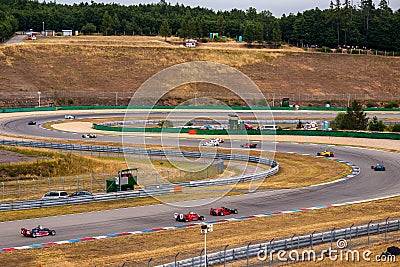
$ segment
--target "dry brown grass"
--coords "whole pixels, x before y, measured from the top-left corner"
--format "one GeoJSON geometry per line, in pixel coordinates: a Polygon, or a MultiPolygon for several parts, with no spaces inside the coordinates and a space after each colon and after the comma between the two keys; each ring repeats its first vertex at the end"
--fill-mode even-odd
{"type": "Polygon", "coordinates": [[[382,242],[371,245],[360,246],[355,248],[351,248],[352,251],[356,250],[360,252],[360,260],[351,261],[352,257],[350,253],[348,256],[349,260],[346,260],[346,254],[348,250],[346,249],[341,252],[343,256],[342,259],[344,260],[340,260],[340,252],[337,254],[333,254],[332,259],[335,259],[335,255],[337,255],[337,260],[330,260],[329,257],[325,257],[324,260],[317,262],[309,261],[303,262],[294,263],[290,266],[296,266],[294,267],[303,266],[308,266],[312,267],[319,266],[329,267],[346,266],[385,266],[392,267],[399,266],[399,256],[395,256],[395,259],[383,261],[380,262],[378,258],[377,260],[375,256],[379,256],[386,251],[388,246],[399,246],[399,240],[394,240],[396,241],[382,242]],[[362,252],[369,250],[371,254],[366,255],[366,259],[363,259],[362,252]]]}
{"type": "MultiPolygon", "coordinates": [[[[299,93],[319,95],[330,94],[366,94],[399,95],[400,74],[398,69],[399,59],[391,57],[290,52],[253,49],[230,49],[235,44],[207,44],[205,49],[182,49],[164,42],[158,38],[124,37],[83,37],[73,38],[48,38],[34,44],[8,46],[0,48],[0,92],[5,96],[14,92],[34,92],[40,91],[52,93],[63,90],[74,92],[84,90],[96,92],[133,92],[145,81],[154,74],[168,67],[181,63],[200,60],[222,63],[237,68],[251,78],[264,93],[279,93],[291,96],[299,93]]],[[[215,96],[224,89],[206,85],[196,88],[209,96],[215,96]]],[[[231,96],[224,93],[225,99],[229,100],[231,96]]],[[[179,92],[180,97],[185,101],[185,96],[179,92]]],[[[80,104],[76,98],[74,104],[80,104]]]]}
{"type": "MultiPolygon", "coordinates": [[[[310,156],[286,154],[284,153],[276,153],[275,159],[280,165],[280,172],[277,174],[264,180],[262,184],[259,185],[259,189],[271,189],[294,188],[335,180],[346,176],[352,171],[351,167],[344,164],[322,158],[313,158],[310,162],[310,156]]],[[[249,185],[248,183],[237,184],[236,189],[248,189],[249,185]]]]}

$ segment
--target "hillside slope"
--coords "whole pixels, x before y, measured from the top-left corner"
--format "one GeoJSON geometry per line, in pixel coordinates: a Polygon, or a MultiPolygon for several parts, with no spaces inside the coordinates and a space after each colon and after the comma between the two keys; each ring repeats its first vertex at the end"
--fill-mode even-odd
{"type": "MultiPolygon", "coordinates": [[[[179,63],[201,60],[223,63],[239,69],[251,78],[268,98],[275,94],[276,99],[286,95],[292,98],[327,100],[335,99],[328,94],[342,95],[343,100],[349,94],[382,96],[377,101],[400,97],[400,58],[365,55],[351,55],[276,51],[255,49],[222,49],[211,49],[207,47],[194,49],[181,48],[161,42],[145,43],[150,45],[140,45],[133,39],[111,39],[104,43],[104,37],[97,42],[96,40],[76,42],[77,39],[68,39],[61,43],[48,40],[36,43],[0,47],[0,92],[2,96],[0,105],[8,105],[13,102],[18,102],[18,97],[36,100],[38,91],[42,92],[43,101],[71,99],[70,104],[94,104],[92,95],[88,95],[87,91],[98,92],[97,98],[104,98],[105,104],[116,102],[112,96],[119,91],[120,104],[127,101],[128,97],[145,81],[157,72],[179,63]]],[[[195,89],[205,91],[205,96],[215,92],[217,96],[221,88],[205,85],[195,89]]],[[[191,91],[187,88],[180,93],[183,99],[188,98],[182,92],[191,91]]],[[[19,101],[19,105],[23,105],[27,101],[19,101]]]]}

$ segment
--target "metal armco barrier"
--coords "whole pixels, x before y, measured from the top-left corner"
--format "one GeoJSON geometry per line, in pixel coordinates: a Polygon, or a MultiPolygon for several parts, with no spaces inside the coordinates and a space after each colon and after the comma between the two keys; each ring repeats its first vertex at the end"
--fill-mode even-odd
{"type": "Polygon", "coordinates": [[[112,193],[100,195],[96,195],[87,198],[71,199],[49,200],[31,200],[8,202],[0,202],[0,211],[18,210],[47,207],[69,205],[112,200],[124,198],[146,197],[171,193],[174,186],[180,185],[184,188],[202,187],[214,185],[226,185],[267,178],[275,174],[279,171],[279,165],[276,161],[265,158],[243,155],[235,155],[218,153],[214,154],[210,153],[172,151],[125,148],[101,146],[94,146],[50,143],[44,142],[0,140],[0,145],[19,146],[56,149],[82,151],[120,153],[155,156],[170,156],[179,157],[206,158],[241,161],[263,164],[271,167],[271,169],[255,174],[235,177],[177,183],[166,184],[159,187],[151,186],[147,186],[147,188],[133,191],[112,193]]]}
{"type": "MultiPolygon", "coordinates": [[[[256,244],[250,244],[246,246],[231,249],[207,254],[207,266],[211,266],[220,265],[229,262],[257,257],[267,260],[265,263],[267,266],[269,258],[273,252],[294,250],[304,248],[311,248],[307,251],[312,251],[314,246],[330,243],[329,249],[325,252],[347,248],[351,249],[351,240],[357,238],[370,236],[384,233],[386,238],[386,233],[400,230],[400,220],[396,220],[394,221],[389,221],[373,224],[369,223],[365,225],[340,229],[333,229],[329,231],[300,236],[256,244]],[[336,241],[345,240],[346,247],[337,247],[336,241]],[[350,240],[350,244],[347,244],[347,240],[350,240]]],[[[205,266],[205,261],[204,254],[200,256],[195,257],[156,266],[159,267],[198,267],[205,266]]],[[[316,252],[318,257],[320,254],[316,252]]],[[[368,245],[370,244],[368,239],[368,245]]]]}

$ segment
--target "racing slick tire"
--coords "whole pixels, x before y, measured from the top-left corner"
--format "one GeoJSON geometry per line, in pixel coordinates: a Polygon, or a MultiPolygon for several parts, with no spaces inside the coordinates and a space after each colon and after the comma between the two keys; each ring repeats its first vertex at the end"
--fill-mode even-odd
{"type": "Polygon", "coordinates": [[[55,230],[51,230],[50,233],[50,235],[55,236],[56,234],[55,230]]]}
{"type": "Polygon", "coordinates": [[[205,219],[205,217],[204,216],[201,216],[200,215],[199,220],[204,221],[205,219]]]}
{"type": "Polygon", "coordinates": [[[234,209],[233,212],[234,214],[238,214],[238,210],[236,209],[234,209]]]}
{"type": "Polygon", "coordinates": [[[33,233],[31,234],[32,238],[36,238],[37,236],[37,234],[35,233],[33,233]]]}
{"type": "Polygon", "coordinates": [[[222,211],[217,215],[222,216],[224,216],[224,212],[222,211]]]}
{"type": "Polygon", "coordinates": [[[385,171],[385,167],[382,167],[382,171],[385,171]]]}

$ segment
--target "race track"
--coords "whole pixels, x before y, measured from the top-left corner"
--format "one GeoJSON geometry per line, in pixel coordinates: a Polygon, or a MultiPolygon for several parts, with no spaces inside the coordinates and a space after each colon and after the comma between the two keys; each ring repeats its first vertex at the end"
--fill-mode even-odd
{"type": "MultiPolygon", "coordinates": [[[[189,210],[183,206],[200,205],[195,211],[206,216],[206,220],[216,219],[207,214],[211,207],[225,206],[239,209],[239,216],[243,216],[287,210],[291,210],[330,204],[365,200],[375,198],[380,198],[399,194],[400,190],[399,175],[397,169],[400,163],[399,154],[374,150],[339,146],[334,148],[336,158],[354,163],[361,168],[361,173],[357,176],[348,180],[336,183],[297,189],[275,190],[268,190],[236,196],[225,197],[221,199],[207,199],[175,203],[122,209],[42,218],[19,221],[10,221],[1,223],[0,232],[0,248],[29,245],[35,242],[46,242],[59,241],[77,238],[103,235],[113,233],[179,225],[173,218],[173,212],[185,212],[189,210]],[[46,237],[35,240],[18,235],[20,227],[33,227],[39,224],[57,229],[57,235],[53,237],[46,237]],[[387,172],[375,172],[369,167],[384,160],[387,172]]],[[[0,132],[25,136],[37,136],[67,139],[81,139],[80,135],[46,130],[36,126],[27,126],[27,122],[33,118],[19,118],[1,122],[0,132]]],[[[321,145],[286,143],[277,143],[277,151],[292,151],[302,153],[314,154],[321,151],[321,145]]],[[[63,119],[63,115],[49,115],[34,119],[40,124],[57,119],[63,119]]],[[[111,141],[120,142],[120,136],[100,136],[97,141],[111,141]]],[[[198,140],[185,139],[180,141],[180,145],[198,145],[198,140]]],[[[227,146],[231,145],[236,147],[240,141],[234,139],[231,144],[227,142],[227,146]]],[[[157,143],[159,139],[153,138],[146,141],[157,143]]],[[[96,116],[109,116],[105,113],[96,116]]]]}

